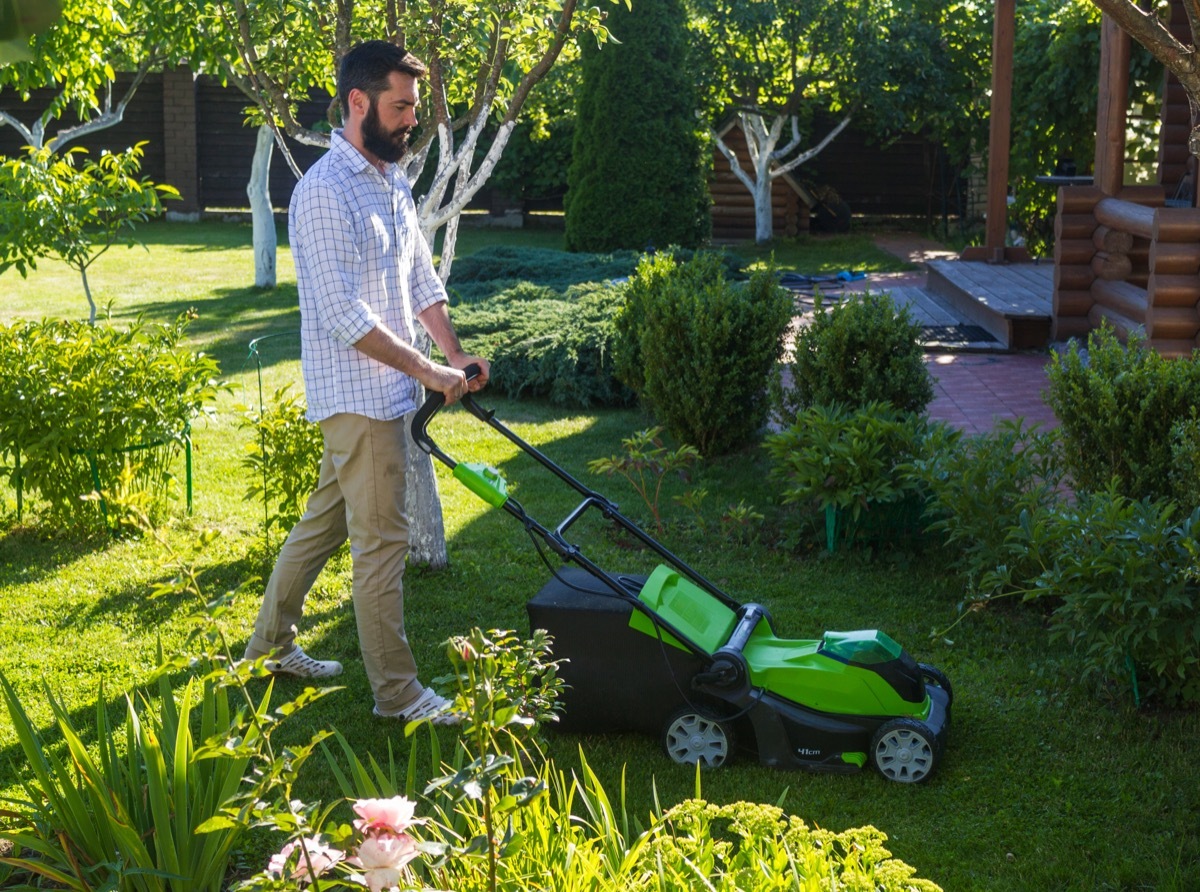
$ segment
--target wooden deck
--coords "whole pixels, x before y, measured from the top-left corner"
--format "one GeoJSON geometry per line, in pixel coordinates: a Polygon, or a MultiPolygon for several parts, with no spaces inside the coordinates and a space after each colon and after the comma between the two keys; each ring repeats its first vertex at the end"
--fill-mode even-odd
{"type": "MultiPolygon", "coordinates": [[[[954,260],[931,260],[926,262],[928,273],[923,277],[906,274],[891,280],[887,275],[870,277],[870,281],[847,289],[889,293],[897,306],[907,308],[911,318],[923,328],[921,342],[928,350],[960,350],[978,352],[1007,352],[1039,349],[1048,345],[1050,336],[1053,264],[1001,264],[954,260]]],[[[802,314],[812,309],[811,295],[797,295],[797,308],[802,314]]],[[[842,292],[833,292],[827,298],[836,302],[842,292]]]]}
{"type": "Polygon", "coordinates": [[[1016,263],[1002,264],[955,260],[935,260],[928,263],[927,292],[945,301],[954,313],[970,324],[981,326],[1009,350],[1025,350],[1045,347],[1050,343],[1052,314],[1053,264],[1016,263]]]}

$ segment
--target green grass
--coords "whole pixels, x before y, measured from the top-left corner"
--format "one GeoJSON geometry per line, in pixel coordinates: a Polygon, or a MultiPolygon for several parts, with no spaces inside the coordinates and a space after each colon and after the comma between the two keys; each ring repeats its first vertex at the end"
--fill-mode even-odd
{"type": "MultiPolygon", "coordinates": [[[[702,778],[709,799],[777,802],[810,823],[835,830],[872,823],[889,835],[891,852],[949,890],[1184,890],[1200,888],[1200,786],[1195,754],[1200,725],[1197,713],[1137,710],[1128,699],[1106,699],[1077,680],[1078,664],[1061,645],[1049,645],[1042,617],[1030,610],[998,609],[975,615],[953,631],[953,644],[929,633],[952,622],[964,593],[961,581],[941,570],[936,556],[794,553],[758,543],[735,545],[695,530],[669,498],[683,485],[673,480],[663,502],[671,523],[663,541],[739,600],[765,603],[784,637],[810,637],[826,629],[882,628],[919,658],[945,669],[956,688],[954,722],[942,771],[929,785],[912,788],[889,783],[872,773],[838,777],[774,771],[745,760],[702,778]]],[[[171,546],[185,552],[204,528],[222,531],[216,544],[195,558],[208,594],[217,595],[266,570],[255,545],[262,508],[242,498],[248,481],[240,462],[249,436],[239,428],[237,404],[257,402],[256,364],[246,361],[249,339],[298,328],[294,280],[286,251],[280,253],[280,288],[268,293],[253,289],[248,225],[157,225],[145,228],[150,251],[116,249],[98,263],[91,278],[116,318],[168,318],[191,306],[201,314],[191,330],[195,341],[218,357],[232,385],[214,420],[196,429],[196,506],[192,518],[177,511],[162,532],[171,546]]],[[[180,649],[189,630],[188,605],[148,599],[152,586],[175,572],[162,547],[151,539],[113,542],[40,526],[34,514],[16,524],[12,492],[0,489],[0,666],[42,728],[51,716],[39,687],[45,679],[86,728],[100,684],[115,711],[122,691],[144,680],[153,667],[156,641],[180,649]]],[[[525,603],[549,576],[518,523],[441,477],[452,566],[441,573],[410,570],[406,585],[409,634],[426,680],[447,670],[440,642],[473,626],[527,629],[525,603]]],[[[301,641],[312,653],[344,662],[343,690],[302,712],[290,733],[300,740],[320,726],[340,728],[360,753],[386,760],[390,745],[403,761],[410,746],[399,727],[373,720],[349,602],[349,559],[344,550],[331,562],[310,597],[301,641]]],[[[638,411],[577,412],[485,395],[481,399],[521,435],[643,522],[648,514],[621,480],[589,477],[585,462],[617,452],[621,438],[651,422],[638,411]]],[[[666,760],[654,739],[635,735],[557,735],[549,750],[561,765],[575,764],[580,745],[614,795],[624,769],[631,812],[646,815],[654,788],[665,805],[690,794],[694,774],[666,760]]],[[[450,456],[498,466],[527,510],[546,524],[557,524],[577,502],[575,495],[462,410],[450,410],[436,418],[430,431],[450,456]]],[[[709,521],[726,505],[745,499],[767,515],[765,539],[784,524],[761,452],[753,450],[704,465],[698,481],[709,489],[709,521]]],[[[85,315],[82,290],[66,268],[48,261],[26,281],[7,273],[0,318],[85,315]]],[[[595,524],[581,522],[572,535],[598,564],[637,573],[647,561],[595,524]]],[[[282,336],[264,345],[263,372],[266,388],[299,382],[296,339],[282,336]]],[[[790,262],[837,257],[831,268],[863,268],[864,245],[823,239],[788,247],[790,262]]],[[[0,719],[0,796],[14,795],[20,756],[6,716],[0,719]]],[[[224,620],[240,650],[257,609],[257,583],[224,620]]],[[[331,800],[336,790],[318,759],[309,765],[303,796],[331,800]]],[[[485,241],[466,229],[459,250],[467,253],[485,241]]],[[[272,842],[262,839],[248,857],[256,865],[272,842]]],[[[283,693],[297,693],[302,683],[284,681],[283,693]]]]}

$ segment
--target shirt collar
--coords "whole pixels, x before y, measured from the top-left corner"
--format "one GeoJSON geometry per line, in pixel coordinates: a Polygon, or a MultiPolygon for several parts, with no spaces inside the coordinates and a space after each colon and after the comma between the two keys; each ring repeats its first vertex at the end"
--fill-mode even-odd
{"type": "MultiPolygon", "coordinates": [[[[379,174],[380,172],[355,146],[345,139],[342,128],[332,130],[330,150],[338,162],[356,172],[371,171],[379,174]]],[[[385,163],[383,176],[390,179],[396,167],[395,163],[385,163]]]]}

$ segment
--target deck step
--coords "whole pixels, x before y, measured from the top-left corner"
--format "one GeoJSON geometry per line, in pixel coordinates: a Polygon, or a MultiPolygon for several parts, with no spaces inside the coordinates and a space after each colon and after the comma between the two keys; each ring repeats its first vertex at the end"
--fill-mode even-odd
{"type": "Polygon", "coordinates": [[[1012,350],[1038,349],[1048,345],[1051,339],[1053,272],[1053,264],[1015,264],[995,265],[977,261],[947,260],[928,261],[927,291],[946,302],[962,321],[983,328],[1006,348],[1012,350]]]}

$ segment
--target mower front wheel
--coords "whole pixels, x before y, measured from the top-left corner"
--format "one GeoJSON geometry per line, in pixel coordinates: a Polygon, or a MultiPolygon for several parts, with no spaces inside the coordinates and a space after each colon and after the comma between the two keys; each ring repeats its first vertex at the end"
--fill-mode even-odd
{"type": "Polygon", "coordinates": [[[874,734],[871,744],[870,756],[875,767],[884,778],[903,783],[920,783],[929,779],[935,771],[940,760],[940,755],[935,733],[927,724],[919,720],[899,717],[885,723],[874,734]]]}
{"type": "Polygon", "coordinates": [[[663,734],[663,747],[668,756],[677,763],[688,765],[700,764],[701,768],[718,768],[728,763],[732,757],[734,749],[734,734],[730,724],[689,706],[678,710],[667,721],[663,734]]]}

